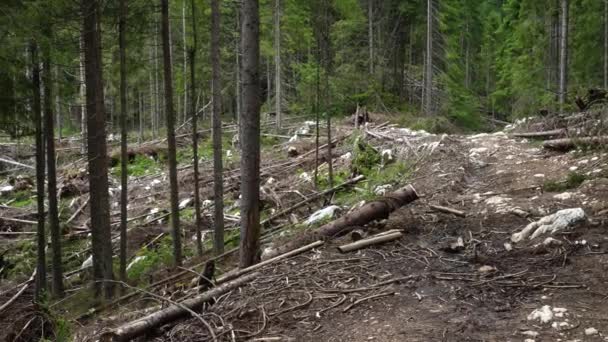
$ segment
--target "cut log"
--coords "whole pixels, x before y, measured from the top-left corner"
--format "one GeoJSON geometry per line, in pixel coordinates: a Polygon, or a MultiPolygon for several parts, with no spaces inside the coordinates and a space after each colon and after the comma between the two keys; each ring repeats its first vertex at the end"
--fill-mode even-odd
{"type": "Polygon", "coordinates": [[[127,341],[139,336],[144,335],[145,333],[168,323],[188,316],[189,312],[183,308],[185,307],[192,310],[197,310],[205,304],[213,299],[248,283],[260,275],[258,273],[252,273],[214,288],[196,297],[181,302],[180,306],[176,305],[172,305],[162,310],[155,312],[144,317],[125,324],[113,330],[102,333],[100,341],[105,342],[127,341]]]}
{"type": "Polygon", "coordinates": [[[317,230],[322,236],[329,237],[333,237],[347,233],[349,227],[362,226],[375,220],[387,219],[392,212],[401,207],[418,199],[418,195],[412,185],[408,185],[379,199],[368,203],[348,214],[321,227],[317,230]]]}
{"type": "Polygon", "coordinates": [[[350,233],[350,237],[352,241],[358,241],[363,239],[367,236],[366,232],[362,229],[355,229],[350,233]]]}
{"type": "Polygon", "coordinates": [[[578,147],[585,147],[599,145],[608,143],[608,136],[599,136],[597,137],[591,137],[569,138],[548,140],[543,143],[543,147],[547,149],[561,150],[565,150],[572,149],[578,147]]]}
{"type": "Polygon", "coordinates": [[[272,258],[287,251],[292,250],[305,243],[319,239],[319,238],[328,239],[348,233],[352,230],[359,228],[375,220],[387,219],[392,212],[401,207],[418,199],[418,195],[412,185],[408,185],[381,198],[368,203],[357,209],[315,230],[307,237],[289,242],[274,248],[264,255],[265,259],[272,258]]]}
{"type": "Polygon", "coordinates": [[[395,240],[400,238],[404,235],[398,231],[387,234],[380,234],[348,244],[338,247],[338,250],[343,253],[354,251],[369,246],[386,242],[395,240]]]}
{"type": "Polygon", "coordinates": [[[545,131],[535,132],[531,132],[513,133],[512,135],[513,137],[526,138],[545,138],[563,136],[567,133],[566,129],[554,129],[556,130],[545,131]]]}
{"type": "Polygon", "coordinates": [[[441,212],[455,215],[461,217],[466,217],[466,213],[462,211],[455,209],[441,206],[435,205],[429,205],[430,208],[437,211],[441,212]]]}

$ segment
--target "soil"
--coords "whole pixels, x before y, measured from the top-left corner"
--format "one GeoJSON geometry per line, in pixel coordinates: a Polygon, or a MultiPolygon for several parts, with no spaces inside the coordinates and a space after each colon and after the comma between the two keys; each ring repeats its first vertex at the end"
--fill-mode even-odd
{"type": "MultiPolygon", "coordinates": [[[[608,204],[608,179],[601,177],[607,159],[605,153],[597,152],[560,154],[545,152],[534,143],[512,139],[503,133],[472,136],[452,136],[408,137],[412,150],[441,141],[431,155],[418,165],[411,180],[421,196],[419,201],[392,214],[383,229],[402,229],[406,234],[398,241],[343,255],[337,252],[335,246],[347,242],[347,236],[326,244],[320,249],[263,269],[263,275],[247,287],[220,300],[204,317],[218,327],[219,340],[298,341],[608,341],[608,254],[608,231],[606,211],[608,204]],[[543,239],[512,244],[509,237],[532,221],[561,209],[583,207],[588,217],[586,221],[552,236],[563,244],[553,248],[541,246],[543,239]],[[542,191],[545,180],[564,180],[574,165],[581,174],[590,173],[589,179],[577,188],[568,190],[570,197],[542,191]],[[546,305],[553,311],[553,319],[545,324],[528,318],[531,312],[546,305]],[[467,212],[466,218],[435,212],[427,206],[433,203],[467,212]],[[464,243],[462,250],[450,250],[450,245],[460,237],[464,243]]],[[[155,340],[206,340],[208,332],[197,320],[191,319],[172,327],[155,340]]]]}

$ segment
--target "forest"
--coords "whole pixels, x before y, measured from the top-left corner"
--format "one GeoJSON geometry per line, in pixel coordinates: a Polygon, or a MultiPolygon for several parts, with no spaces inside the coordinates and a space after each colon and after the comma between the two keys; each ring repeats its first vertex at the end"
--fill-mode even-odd
{"type": "Polygon", "coordinates": [[[608,337],[607,309],[597,304],[607,300],[608,138],[608,0],[3,0],[0,4],[0,234],[0,341],[387,341],[538,340],[573,339],[599,341],[608,337]]]}

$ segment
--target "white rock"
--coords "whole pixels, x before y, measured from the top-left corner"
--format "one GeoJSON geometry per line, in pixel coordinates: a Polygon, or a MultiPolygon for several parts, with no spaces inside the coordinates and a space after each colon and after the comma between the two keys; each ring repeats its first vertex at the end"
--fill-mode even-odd
{"type": "Polygon", "coordinates": [[[585,331],[585,335],[590,336],[596,335],[598,334],[598,330],[592,327],[588,328],[586,328],[585,331]]]}
{"type": "Polygon", "coordinates": [[[146,259],[146,256],[137,256],[128,264],[126,269],[127,271],[133,267],[133,266],[141,261],[146,259]]]}
{"type": "Polygon", "coordinates": [[[209,200],[204,200],[202,203],[202,208],[207,208],[211,206],[212,204],[213,206],[213,201],[209,200]]]}
{"type": "Polygon", "coordinates": [[[553,313],[550,306],[546,305],[538,309],[534,310],[533,312],[528,315],[527,319],[530,320],[537,320],[541,322],[542,323],[548,323],[552,321],[553,319],[553,313]]]}
{"type": "Polygon", "coordinates": [[[534,177],[537,178],[543,178],[546,176],[543,174],[535,174],[534,177]]]}
{"type": "Polygon", "coordinates": [[[230,150],[226,150],[226,156],[227,158],[231,158],[232,156],[232,151],[230,150]]]}
{"type": "Polygon", "coordinates": [[[183,200],[179,203],[179,208],[180,210],[185,208],[192,202],[192,198],[187,198],[183,200]]]}
{"type": "Polygon", "coordinates": [[[566,200],[571,199],[574,195],[574,194],[569,192],[565,192],[563,193],[554,195],[553,198],[560,200],[566,200]]]}
{"type": "Polygon", "coordinates": [[[298,140],[298,134],[297,133],[293,135],[295,136],[292,136],[289,140],[290,144],[292,142],[294,142],[298,140]]]}
{"type": "Polygon", "coordinates": [[[159,212],[161,210],[158,208],[153,208],[150,210],[150,214],[155,214],[159,212]]]}
{"type": "Polygon", "coordinates": [[[559,240],[555,239],[551,237],[549,237],[545,239],[542,244],[549,247],[558,246],[562,245],[562,242],[559,240]]]}
{"type": "Polygon", "coordinates": [[[311,183],[313,181],[311,176],[307,172],[303,172],[303,173],[299,175],[299,178],[305,181],[306,182],[311,183]]]}
{"type": "Polygon", "coordinates": [[[331,206],[326,207],[317,211],[310,216],[305,222],[307,225],[311,225],[323,220],[326,219],[334,217],[335,213],[341,208],[335,205],[331,205],[331,206]]]}
{"type": "Polygon", "coordinates": [[[381,196],[385,195],[387,192],[391,190],[392,186],[391,184],[386,184],[384,185],[380,185],[375,187],[374,192],[375,194],[381,196]]]}
{"type": "Polygon", "coordinates": [[[526,330],[528,331],[524,331],[523,330],[522,335],[532,337],[536,337],[540,334],[538,332],[530,330],[526,330]]]}
{"type": "Polygon", "coordinates": [[[533,339],[525,339],[524,342],[537,342],[533,339]]]}
{"type": "Polygon", "coordinates": [[[348,161],[352,159],[352,153],[350,152],[348,152],[340,156],[340,160],[344,161],[348,161]]]}
{"type": "Polygon", "coordinates": [[[12,192],[14,188],[15,187],[11,185],[7,185],[0,188],[0,195],[3,194],[12,192]]]}
{"type": "Polygon", "coordinates": [[[576,166],[571,166],[569,169],[569,171],[575,171],[579,168],[576,166]]]}
{"type": "Polygon", "coordinates": [[[504,247],[506,251],[511,251],[513,248],[511,244],[507,242],[508,243],[504,243],[504,247]]]}
{"type": "Polygon", "coordinates": [[[154,187],[155,186],[161,183],[161,180],[157,179],[155,179],[151,181],[150,186],[154,187]]]}
{"type": "Polygon", "coordinates": [[[276,179],[272,177],[270,177],[266,180],[265,185],[271,185],[275,183],[276,181],[276,179]]]}
{"type": "Polygon", "coordinates": [[[483,273],[488,273],[496,271],[496,268],[492,266],[486,265],[482,266],[478,269],[478,272],[483,273]]]}
{"type": "Polygon", "coordinates": [[[588,164],[589,160],[587,159],[582,159],[584,160],[581,160],[577,163],[579,164],[583,164],[581,165],[588,164]]]}
{"type": "Polygon", "coordinates": [[[519,242],[526,238],[533,239],[547,232],[552,233],[562,230],[577,222],[585,219],[586,215],[582,208],[571,208],[557,211],[556,213],[546,216],[537,221],[531,223],[524,228],[521,232],[513,234],[511,238],[511,242],[519,242]]]}
{"type": "Polygon", "coordinates": [[[93,262],[92,255],[91,255],[82,263],[81,268],[87,268],[92,266],[93,264],[93,262]]]}

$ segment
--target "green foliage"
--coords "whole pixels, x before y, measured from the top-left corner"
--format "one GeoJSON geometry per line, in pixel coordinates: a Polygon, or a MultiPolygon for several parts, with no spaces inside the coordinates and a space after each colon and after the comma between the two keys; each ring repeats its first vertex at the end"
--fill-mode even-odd
{"type": "Polygon", "coordinates": [[[163,237],[155,246],[140,250],[136,255],[144,258],[132,265],[128,272],[128,278],[132,280],[139,281],[144,280],[144,277],[161,268],[172,264],[173,256],[173,252],[172,241],[170,237],[163,237]]]}
{"type": "Polygon", "coordinates": [[[381,156],[379,152],[372,146],[368,143],[359,135],[355,140],[353,148],[352,164],[352,168],[354,173],[366,175],[370,174],[373,169],[377,169],[380,165],[381,160],[381,156]]]}
{"type": "MultiPolygon", "coordinates": [[[[161,167],[157,161],[150,157],[142,154],[137,154],[131,162],[129,163],[127,168],[129,176],[139,177],[148,174],[153,174],[159,172],[161,167]]],[[[119,165],[112,168],[112,174],[117,177],[120,177],[121,171],[120,165],[119,165]]]]}
{"type": "Polygon", "coordinates": [[[12,266],[12,268],[9,267],[5,272],[7,278],[13,278],[27,276],[31,274],[36,266],[37,259],[36,250],[36,246],[33,240],[23,240],[21,241],[17,241],[11,245],[9,252],[4,255],[6,264],[12,266]]]}
{"type": "Polygon", "coordinates": [[[581,185],[584,181],[589,178],[583,174],[575,172],[570,172],[565,180],[558,181],[552,180],[548,180],[544,182],[543,186],[543,190],[549,192],[559,192],[567,190],[576,188],[581,185]]]}
{"type": "Polygon", "coordinates": [[[21,208],[29,206],[33,204],[35,199],[29,190],[21,190],[23,191],[18,191],[8,195],[4,196],[12,199],[11,206],[19,208],[21,208]]]}

